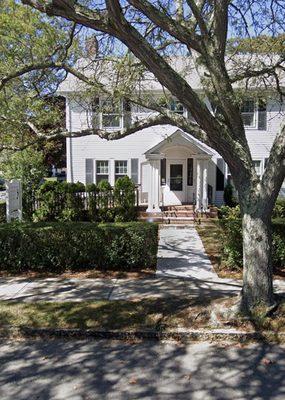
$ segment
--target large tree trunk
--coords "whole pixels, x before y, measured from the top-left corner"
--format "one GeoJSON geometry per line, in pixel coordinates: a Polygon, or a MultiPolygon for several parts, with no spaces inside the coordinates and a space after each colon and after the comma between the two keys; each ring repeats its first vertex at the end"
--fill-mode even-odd
{"type": "Polygon", "coordinates": [[[247,210],[243,212],[242,222],[243,232],[243,280],[242,299],[241,304],[242,310],[248,312],[258,306],[270,308],[274,305],[274,298],[272,276],[271,250],[272,246],[271,233],[271,214],[266,216],[256,213],[256,207],[252,213],[247,205],[247,210]]]}

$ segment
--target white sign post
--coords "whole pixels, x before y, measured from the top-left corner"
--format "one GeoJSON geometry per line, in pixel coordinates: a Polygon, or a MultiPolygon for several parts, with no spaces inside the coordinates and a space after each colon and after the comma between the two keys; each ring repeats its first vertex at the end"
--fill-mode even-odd
{"type": "Polygon", "coordinates": [[[9,182],[6,182],[6,214],[7,222],[11,222],[12,220],[17,219],[22,222],[22,188],[21,181],[19,180],[13,180],[9,182]]]}

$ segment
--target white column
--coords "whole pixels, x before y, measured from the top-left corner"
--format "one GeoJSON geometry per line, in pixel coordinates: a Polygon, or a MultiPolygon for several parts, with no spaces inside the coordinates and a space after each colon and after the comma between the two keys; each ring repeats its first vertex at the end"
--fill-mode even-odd
{"type": "Polygon", "coordinates": [[[159,205],[160,182],[160,160],[155,160],[155,159],[149,161],[150,165],[150,178],[148,196],[148,207],[146,211],[149,212],[161,212],[159,205]]]}
{"type": "Polygon", "coordinates": [[[154,212],[161,212],[161,210],[159,206],[160,198],[160,160],[154,160],[152,161],[153,165],[153,174],[154,178],[153,183],[153,194],[154,192],[153,200],[154,212]]]}
{"type": "Polygon", "coordinates": [[[149,212],[153,212],[153,166],[150,160],[149,174],[149,178],[148,199],[148,207],[146,211],[149,212]]]}
{"type": "Polygon", "coordinates": [[[208,207],[208,160],[204,160],[203,165],[203,191],[202,202],[203,208],[205,211],[208,207]]]}
{"type": "Polygon", "coordinates": [[[202,200],[201,192],[202,182],[202,168],[201,164],[202,162],[201,160],[197,160],[197,166],[196,185],[196,210],[198,210],[201,208],[202,200]]]}

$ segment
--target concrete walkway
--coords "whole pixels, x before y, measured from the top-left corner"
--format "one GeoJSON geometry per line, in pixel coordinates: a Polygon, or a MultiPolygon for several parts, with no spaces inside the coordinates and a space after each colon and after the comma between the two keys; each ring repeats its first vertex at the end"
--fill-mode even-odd
{"type": "Polygon", "coordinates": [[[209,281],[219,279],[213,268],[210,260],[206,253],[202,242],[194,226],[190,226],[186,228],[177,226],[178,227],[171,227],[160,230],[160,237],[158,255],[157,276],[162,277],[171,277],[192,278],[209,281]]]}

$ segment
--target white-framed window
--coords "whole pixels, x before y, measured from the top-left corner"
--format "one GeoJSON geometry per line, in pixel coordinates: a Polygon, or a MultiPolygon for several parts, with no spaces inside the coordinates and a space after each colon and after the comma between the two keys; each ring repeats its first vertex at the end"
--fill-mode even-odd
{"type": "Polygon", "coordinates": [[[111,99],[100,99],[100,106],[102,118],[102,128],[115,128],[119,129],[122,125],[122,102],[120,101],[114,101],[111,99]]]}
{"type": "Polygon", "coordinates": [[[119,178],[123,177],[127,175],[128,175],[128,161],[126,160],[116,160],[115,163],[115,181],[119,178]]]}
{"type": "Polygon", "coordinates": [[[244,101],[243,102],[241,109],[241,113],[243,121],[245,128],[255,128],[256,126],[256,101],[253,99],[248,99],[244,101]]]}
{"type": "Polygon", "coordinates": [[[107,160],[96,160],[96,183],[98,184],[100,181],[105,180],[109,181],[109,161],[107,160]]]}
{"type": "Polygon", "coordinates": [[[254,167],[256,172],[259,177],[260,177],[262,172],[261,169],[261,160],[253,160],[254,167]]]}
{"type": "Polygon", "coordinates": [[[265,99],[248,99],[243,102],[241,109],[241,113],[245,129],[246,128],[250,128],[255,129],[267,131],[267,105],[265,99]]]}

